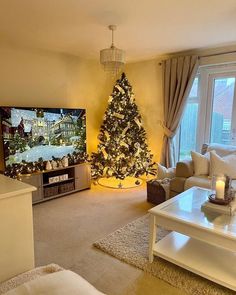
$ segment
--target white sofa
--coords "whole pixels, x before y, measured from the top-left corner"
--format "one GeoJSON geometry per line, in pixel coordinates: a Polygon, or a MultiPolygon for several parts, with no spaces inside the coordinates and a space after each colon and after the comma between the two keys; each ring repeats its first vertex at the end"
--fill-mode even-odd
{"type": "Polygon", "coordinates": [[[88,282],[79,275],[69,270],[65,270],[63,269],[54,271],[54,272],[46,274],[47,268],[49,272],[51,266],[52,272],[54,267],[61,268],[58,266],[53,264],[45,267],[40,267],[19,275],[3,283],[2,286],[0,283],[0,294],[9,295],[37,295],[41,294],[48,295],[64,295],[68,294],[79,295],[106,295],[99,291],[88,282]],[[46,270],[40,270],[44,268],[46,270]]]}
{"type": "MultiPolygon", "coordinates": [[[[194,176],[194,166],[192,160],[186,160],[177,163],[176,168],[176,173],[174,178],[170,182],[170,197],[174,196],[194,186],[199,186],[205,188],[211,188],[211,176],[207,175],[194,176]]],[[[214,150],[221,158],[230,154],[236,154],[236,146],[225,145],[219,144],[213,144],[209,145],[204,143],[201,153],[204,154],[214,150]]],[[[232,180],[232,186],[236,188],[236,180],[232,180]]]]}

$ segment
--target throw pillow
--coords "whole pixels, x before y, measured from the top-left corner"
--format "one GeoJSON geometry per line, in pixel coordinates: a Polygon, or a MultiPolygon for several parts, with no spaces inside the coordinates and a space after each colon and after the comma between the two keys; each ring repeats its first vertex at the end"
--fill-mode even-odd
{"type": "Polygon", "coordinates": [[[204,175],[209,175],[209,161],[210,155],[211,154],[207,153],[204,155],[201,154],[197,152],[193,151],[191,151],[191,155],[193,163],[194,170],[194,174],[195,176],[204,175]]]}
{"type": "Polygon", "coordinates": [[[162,164],[157,164],[158,166],[157,173],[157,177],[158,179],[173,178],[175,177],[175,169],[177,168],[172,167],[174,168],[167,168],[161,165],[162,164]]]}
{"type": "Polygon", "coordinates": [[[224,157],[221,157],[216,154],[216,153],[211,151],[210,154],[210,164],[211,176],[215,174],[216,175],[220,175],[224,174],[234,179],[236,179],[236,156],[235,154],[231,154],[224,157]]]}

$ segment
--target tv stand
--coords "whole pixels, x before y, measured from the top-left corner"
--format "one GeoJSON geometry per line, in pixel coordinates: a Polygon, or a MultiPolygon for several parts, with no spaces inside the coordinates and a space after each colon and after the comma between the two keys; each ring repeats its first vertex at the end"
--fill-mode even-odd
{"type": "Polygon", "coordinates": [[[91,184],[90,167],[89,163],[84,163],[61,168],[39,172],[31,174],[20,175],[18,179],[25,183],[27,183],[37,188],[37,191],[32,193],[32,200],[33,204],[43,202],[52,199],[70,194],[81,190],[90,188],[91,184]]]}

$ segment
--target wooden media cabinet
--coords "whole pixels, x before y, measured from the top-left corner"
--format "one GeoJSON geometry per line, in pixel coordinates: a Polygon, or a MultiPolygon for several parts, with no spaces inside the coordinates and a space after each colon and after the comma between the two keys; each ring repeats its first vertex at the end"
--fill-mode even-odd
{"type": "Polygon", "coordinates": [[[32,185],[38,189],[32,193],[32,198],[33,204],[45,201],[62,196],[76,192],[81,190],[90,188],[91,184],[91,180],[90,165],[87,163],[79,164],[52,170],[48,170],[31,174],[20,175],[18,179],[23,182],[32,185]]]}

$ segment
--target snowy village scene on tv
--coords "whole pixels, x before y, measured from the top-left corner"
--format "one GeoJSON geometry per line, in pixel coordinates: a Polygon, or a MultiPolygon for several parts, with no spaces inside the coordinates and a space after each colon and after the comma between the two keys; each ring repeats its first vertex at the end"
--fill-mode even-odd
{"type": "Polygon", "coordinates": [[[85,161],[86,153],[86,115],[84,109],[41,109],[11,108],[1,108],[1,121],[2,133],[4,144],[4,153],[5,163],[8,173],[14,174],[27,173],[31,173],[40,170],[61,168],[61,167],[75,164],[85,161]]]}

